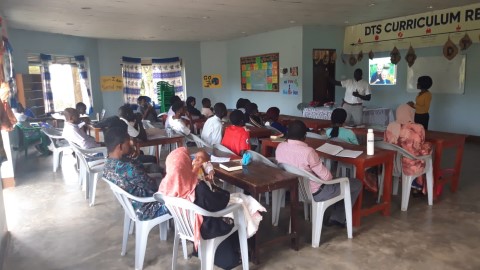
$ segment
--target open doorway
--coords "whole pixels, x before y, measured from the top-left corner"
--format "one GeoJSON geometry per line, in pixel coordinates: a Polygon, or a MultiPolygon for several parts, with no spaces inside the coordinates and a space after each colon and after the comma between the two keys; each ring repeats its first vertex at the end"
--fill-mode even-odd
{"type": "Polygon", "coordinates": [[[323,104],[329,102],[335,101],[335,86],[329,82],[329,78],[335,79],[336,49],[313,49],[313,100],[319,102],[319,104],[323,104]]]}

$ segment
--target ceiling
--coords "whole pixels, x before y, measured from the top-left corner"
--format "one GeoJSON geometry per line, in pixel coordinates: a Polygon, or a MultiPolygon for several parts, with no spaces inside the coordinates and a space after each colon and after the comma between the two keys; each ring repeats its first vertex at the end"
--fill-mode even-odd
{"type": "Polygon", "coordinates": [[[195,41],[226,40],[293,26],[308,25],[328,25],[345,26],[385,19],[476,3],[478,0],[418,0],[412,1],[400,0],[243,0],[46,0],[0,0],[0,10],[7,19],[8,27],[12,28],[48,32],[85,37],[115,39],[144,40],[195,41]]]}

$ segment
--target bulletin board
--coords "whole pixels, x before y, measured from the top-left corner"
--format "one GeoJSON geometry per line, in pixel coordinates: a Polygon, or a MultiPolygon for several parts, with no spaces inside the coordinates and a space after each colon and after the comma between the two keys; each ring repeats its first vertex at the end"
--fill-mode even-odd
{"type": "Polygon", "coordinates": [[[253,56],[243,57],[240,58],[241,66],[241,91],[254,91],[279,92],[279,53],[271,53],[269,54],[257,55],[253,56]]]}

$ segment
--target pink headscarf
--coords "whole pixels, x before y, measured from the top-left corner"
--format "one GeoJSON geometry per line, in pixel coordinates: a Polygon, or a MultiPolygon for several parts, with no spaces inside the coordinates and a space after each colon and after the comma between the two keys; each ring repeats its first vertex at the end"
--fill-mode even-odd
{"type": "MultiPolygon", "coordinates": [[[[198,181],[196,176],[192,171],[192,165],[188,150],[184,147],[180,147],[171,152],[167,157],[166,162],[166,174],[159,187],[159,192],[166,196],[183,198],[193,203],[195,199],[195,188],[198,181]]],[[[196,218],[194,228],[195,247],[197,247],[200,239],[200,229],[203,219],[201,215],[196,215],[196,218]]]]}
{"type": "MultiPolygon", "coordinates": [[[[391,143],[396,144],[400,135],[401,127],[404,124],[410,123],[414,123],[414,117],[415,109],[410,106],[411,105],[406,104],[402,104],[397,108],[396,113],[396,121],[389,124],[387,128],[386,133],[389,133],[390,135],[387,142],[391,143]]],[[[387,136],[385,133],[385,140],[387,140],[387,136]]]]}

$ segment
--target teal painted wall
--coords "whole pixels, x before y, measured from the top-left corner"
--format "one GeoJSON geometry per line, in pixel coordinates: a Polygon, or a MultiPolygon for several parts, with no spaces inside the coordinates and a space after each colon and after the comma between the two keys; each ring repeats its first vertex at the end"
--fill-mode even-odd
{"type": "MultiPolygon", "coordinates": [[[[201,65],[202,75],[220,74],[222,77],[222,88],[203,88],[203,97],[209,98],[211,100],[212,106],[217,102],[221,102],[226,103],[227,107],[231,107],[230,93],[230,89],[228,88],[229,82],[227,60],[227,42],[223,41],[218,42],[201,42],[201,65]]],[[[199,100],[197,100],[198,107],[201,107],[199,100]]]]}

